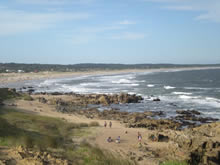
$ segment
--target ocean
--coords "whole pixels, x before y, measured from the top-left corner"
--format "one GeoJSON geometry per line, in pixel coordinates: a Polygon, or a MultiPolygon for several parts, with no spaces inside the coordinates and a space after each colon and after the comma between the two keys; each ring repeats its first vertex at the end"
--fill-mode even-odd
{"type": "MultiPolygon", "coordinates": [[[[220,119],[220,69],[187,70],[175,69],[177,70],[171,70],[139,72],[135,72],[110,75],[98,75],[82,76],[42,80],[29,81],[16,86],[18,90],[21,86],[33,86],[36,92],[73,92],[82,94],[93,93],[101,93],[110,94],[123,92],[140,95],[145,98],[141,103],[133,104],[127,104],[111,105],[111,107],[97,107],[101,110],[108,108],[117,108],[123,111],[135,112],[152,111],[161,111],[165,112],[164,118],[176,117],[176,110],[196,110],[202,113],[206,117],[211,117],[220,119]],[[156,102],[151,100],[158,97],[161,101],[156,102]]],[[[10,87],[13,87],[12,83],[10,87]]]]}

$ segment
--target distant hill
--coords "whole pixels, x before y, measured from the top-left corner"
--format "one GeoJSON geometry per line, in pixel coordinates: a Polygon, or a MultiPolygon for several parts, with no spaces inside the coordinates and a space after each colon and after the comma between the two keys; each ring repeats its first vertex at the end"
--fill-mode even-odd
{"type": "Polygon", "coordinates": [[[10,72],[30,72],[49,71],[55,71],[64,72],[79,71],[98,70],[113,70],[132,69],[140,69],[159,68],[171,68],[190,67],[215,67],[219,66],[220,68],[220,64],[212,64],[214,65],[206,64],[207,65],[203,64],[204,65],[198,64],[189,64],[191,65],[183,64],[102,64],[96,63],[98,64],[91,63],[87,63],[70,65],[50,64],[34,64],[14,63],[0,63],[0,71],[1,73],[10,72]]]}

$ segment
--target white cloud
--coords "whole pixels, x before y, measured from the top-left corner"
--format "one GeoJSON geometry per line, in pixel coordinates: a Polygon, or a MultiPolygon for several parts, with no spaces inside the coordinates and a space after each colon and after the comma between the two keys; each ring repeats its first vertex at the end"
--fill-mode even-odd
{"type": "Polygon", "coordinates": [[[111,37],[110,36],[111,39],[124,40],[136,40],[145,38],[145,34],[141,33],[126,32],[120,34],[114,35],[111,37]]]}
{"type": "Polygon", "coordinates": [[[200,13],[195,19],[198,20],[206,20],[220,23],[220,0],[143,0],[141,1],[150,2],[161,3],[162,8],[165,9],[171,10],[188,11],[196,11],[200,13]]]}
{"type": "Polygon", "coordinates": [[[195,9],[191,6],[166,6],[162,8],[166,9],[175,10],[188,11],[195,11],[195,9]]]}
{"type": "Polygon", "coordinates": [[[124,20],[118,23],[121,25],[131,25],[136,24],[136,22],[127,20],[124,20]]]}
{"type": "Polygon", "coordinates": [[[125,27],[114,25],[110,25],[112,26],[102,26],[92,27],[88,27],[80,28],[80,31],[84,33],[100,33],[108,31],[112,31],[125,29],[123,28],[125,27]]]}
{"type": "Polygon", "coordinates": [[[28,12],[17,10],[10,10],[6,9],[8,10],[1,10],[0,13],[0,35],[9,35],[13,34],[26,32],[39,30],[52,27],[57,25],[57,23],[63,22],[71,20],[76,20],[87,19],[90,15],[87,13],[67,13],[63,12],[43,13],[36,13],[28,12]]]}
{"type": "Polygon", "coordinates": [[[95,0],[16,0],[16,2],[26,4],[42,5],[58,5],[73,4],[89,4],[95,0]]]}

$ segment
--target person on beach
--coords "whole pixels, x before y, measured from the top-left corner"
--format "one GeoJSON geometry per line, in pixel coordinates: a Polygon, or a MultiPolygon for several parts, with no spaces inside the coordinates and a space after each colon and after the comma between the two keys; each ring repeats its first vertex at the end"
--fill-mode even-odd
{"type": "Polygon", "coordinates": [[[112,142],[112,138],[110,137],[108,137],[107,139],[107,143],[108,141],[109,143],[112,142]]]}
{"type": "Polygon", "coordinates": [[[138,139],[140,146],[142,143],[141,144],[142,139],[142,134],[141,136],[140,132],[138,132],[138,139]]]}
{"type": "Polygon", "coordinates": [[[109,125],[110,129],[112,126],[112,122],[110,120],[109,125]]]}
{"type": "Polygon", "coordinates": [[[118,143],[120,143],[120,136],[118,136],[115,142],[118,143]]]}
{"type": "Polygon", "coordinates": [[[104,127],[107,127],[107,122],[105,120],[104,125],[104,127]]]}

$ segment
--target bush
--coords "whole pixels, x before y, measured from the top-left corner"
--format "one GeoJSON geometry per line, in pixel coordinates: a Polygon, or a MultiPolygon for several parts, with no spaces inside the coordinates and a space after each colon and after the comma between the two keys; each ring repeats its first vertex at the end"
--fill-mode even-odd
{"type": "Polygon", "coordinates": [[[79,127],[88,127],[90,125],[87,123],[81,123],[80,122],[79,127]]]}
{"type": "Polygon", "coordinates": [[[160,164],[161,165],[188,165],[188,163],[184,161],[166,161],[160,164]]]}
{"type": "Polygon", "coordinates": [[[0,100],[4,101],[5,100],[15,98],[19,96],[19,94],[15,92],[17,91],[15,89],[5,88],[0,88],[0,100]]]}
{"type": "Polygon", "coordinates": [[[34,144],[34,139],[32,137],[25,135],[22,136],[18,139],[20,144],[21,144],[25,147],[29,148],[33,148],[34,144]]]}
{"type": "Polygon", "coordinates": [[[89,126],[94,127],[100,126],[98,122],[96,121],[92,121],[94,122],[90,122],[89,126]]]}
{"type": "Polygon", "coordinates": [[[44,142],[46,146],[50,147],[51,148],[57,148],[59,144],[59,139],[55,137],[54,137],[49,136],[45,138],[45,142],[44,142]]]}
{"type": "Polygon", "coordinates": [[[28,94],[24,94],[22,97],[24,100],[29,101],[33,101],[34,99],[29,95],[28,94]]]}

